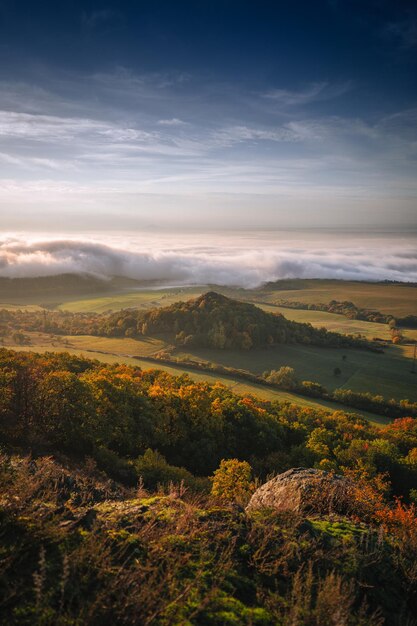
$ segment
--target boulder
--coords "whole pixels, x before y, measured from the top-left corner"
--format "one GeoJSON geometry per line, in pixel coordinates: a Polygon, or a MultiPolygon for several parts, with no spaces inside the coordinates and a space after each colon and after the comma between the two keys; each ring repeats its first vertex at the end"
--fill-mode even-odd
{"type": "Polygon", "coordinates": [[[252,496],[246,508],[247,512],[259,509],[273,509],[281,511],[288,511],[310,513],[333,513],[344,514],[348,512],[351,505],[352,483],[345,477],[325,471],[309,468],[293,468],[271,479],[256,490],[252,496]]]}

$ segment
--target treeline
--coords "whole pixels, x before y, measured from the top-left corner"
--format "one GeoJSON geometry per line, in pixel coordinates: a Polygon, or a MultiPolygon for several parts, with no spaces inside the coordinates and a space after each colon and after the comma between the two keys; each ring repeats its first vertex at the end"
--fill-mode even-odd
{"type": "Polygon", "coordinates": [[[407,399],[398,400],[394,399],[387,399],[380,395],[374,395],[368,392],[356,392],[348,389],[338,388],[333,391],[329,391],[322,385],[318,383],[310,381],[299,381],[293,368],[286,366],[282,366],[279,370],[265,371],[262,377],[266,384],[271,385],[303,395],[328,400],[361,410],[369,411],[376,414],[394,418],[409,416],[417,417],[417,403],[411,402],[407,399]]]}
{"type": "Polygon", "coordinates": [[[106,317],[106,314],[86,313],[75,313],[64,311],[54,311],[43,309],[25,310],[16,310],[0,309],[0,338],[17,330],[36,332],[42,332],[54,335],[99,335],[102,322],[106,317]]]}
{"type": "Polygon", "coordinates": [[[213,372],[222,376],[229,376],[265,386],[291,391],[300,395],[332,401],[350,407],[393,418],[409,416],[417,417],[417,403],[411,402],[407,399],[397,400],[392,398],[388,399],[380,395],[375,395],[368,392],[358,392],[339,388],[331,392],[321,384],[310,381],[299,381],[292,367],[284,366],[277,372],[275,377],[269,372],[259,375],[249,371],[207,361],[197,361],[182,357],[177,359],[172,357],[167,351],[163,351],[158,355],[151,357],[140,357],[140,359],[151,363],[178,364],[197,371],[213,372]],[[281,370],[286,372],[290,370],[292,374],[279,376],[281,370]]]}
{"type": "Polygon", "coordinates": [[[364,419],[339,412],[332,414],[315,409],[263,401],[250,396],[237,396],[219,383],[195,382],[185,375],[175,377],[156,370],[143,371],[137,368],[120,365],[104,366],[98,362],[62,353],[43,354],[17,353],[1,349],[0,355],[0,442],[4,445],[29,448],[38,453],[64,453],[76,458],[93,457],[102,471],[129,484],[135,484],[140,476],[151,483],[183,479],[191,485],[205,487],[201,477],[210,475],[224,458],[235,458],[248,461],[257,475],[264,476],[298,466],[316,467],[342,472],[349,468],[370,477],[386,472],[394,493],[409,499],[417,498],[417,421],[411,417],[394,421],[392,426],[377,430],[364,419]]]}
{"type": "Polygon", "coordinates": [[[390,314],[385,314],[375,310],[357,307],[352,301],[343,301],[331,300],[328,304],[320,303],[317,304],[294,301],[283,300],[279,302],[279,307],[302,310],[310,310],[327,312],[342,315],[350,319],[360,320],[386,324],[395,323],[398,327],[413,328],[417,328],[417,316],[413,315],[409,315],[402,317],[395,317],[390,314]]]}

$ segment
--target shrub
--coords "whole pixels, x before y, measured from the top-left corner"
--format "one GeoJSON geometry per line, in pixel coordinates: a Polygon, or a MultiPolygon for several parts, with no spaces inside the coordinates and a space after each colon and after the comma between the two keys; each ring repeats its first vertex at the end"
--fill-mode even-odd
{"type": "Polygon", "coordinates": [[[154,489],[160,486],[166,486],[172,483],[178,484],[182,482],[186,485],[198,490],[203,490],[207,480],[195,478],[191,473],[184,468],[170,465],[160,453],[151,449],[147,449],[145,453],[136,460],[135,467],[138,477],[142,477],[145,487],[149,489],[154,489]]]}
{"type": "Polygon", "coordinates": [[[294,369],[288,366],[284,366],[277,370],[271,370],[265,377],[266,381],[277,385],[284,389],[289,390],[294,390],[297,386],[297,380],[294,369]]]}
{"type": "Polygon", "coordinates": [[[211,494],[225,500],[237,502],[245,502],[249,497],[253,489],[253,484],[251,480],[252,469],[249,463],[245,461],[240,461],[236,459],[230,459],[226,460],[222,460],[219,467],[214,473],[212,480],[212,489],[211,494]]]}

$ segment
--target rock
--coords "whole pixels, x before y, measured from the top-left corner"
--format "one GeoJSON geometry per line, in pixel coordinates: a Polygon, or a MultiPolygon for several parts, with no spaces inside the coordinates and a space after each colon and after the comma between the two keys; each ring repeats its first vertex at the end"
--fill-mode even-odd
{"type": "Polygon", "coordinates": [[[293,468],[275,477],[257,489],[252,496],[246,508],[247,512],[259,509],[266,508],[282,511],[321,513],[333,513],[344,514],[348,512],[352,503],[351,495],[352,483],[347,478],[326,471],[309,468],[293,468]]]}

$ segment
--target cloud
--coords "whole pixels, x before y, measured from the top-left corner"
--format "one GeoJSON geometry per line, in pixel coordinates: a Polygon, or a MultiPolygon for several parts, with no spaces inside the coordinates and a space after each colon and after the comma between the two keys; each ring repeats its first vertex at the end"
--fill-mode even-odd
{"type": "Polygon", "coordinates": [[[43,141],[64,141],[72,140],[77,137],[93,137],[117,142],[142,141],[149,141],[154,139],[155,135],[145,131],[98,120],[78,117],[68,118],[59,116],[34,114],[2,110],[0,114],[0,136],[43,141]]]}
{"type": "Polygon", "coordinates": [[[143,239],[130,239],[121,246],[120,242],[103,243],[71,239],[32,241],[14,237],[5,237],[0,242],[0,276],[13,277],[55,275],[68,272],[91,274],[105,279],[114,276],[123,276],[139,280],[156,281],[171,285],[212,284],[254,287],[264,282],[284,278],[307,277],[365,280],[389,280],[417,281],[417,248],[409,242],[403,243],[387,238],[368,240],[365,245],[359,240],[346,245],[335,239],[298,239],[291,244],[283,238],[278,244],[274,237],[266,238],[260,236],[258,240],[254,238],[247,240],[237,238],[225,240],[221,250],[209,239],[200,241],[198,245],[188,240],[178,243],[177,237],[169,242],[159,240],[147,241],[148,249],[143,239]]]}
{"type": "Polygon", "coordinates": [[[173,119],[162,119],[158,121],[159,126],[160,125],[167,126],[182,126],[187,125],[187,122],[185,122],[180,119],[176,118],[171,118],[173,119]]]}
{"type": "Polygon", "coordinates": [[[226,127],[212,133],[211,142],[215,145],[225,147],[229,147],[237,143],[260,141],[287,142],[298,141],[300,137],[296,130],[292,129],[290,125],[283,126],[269,129],[263,128],[256,128],[245,126],[236,126],[226,127]]]}
{"type": "Polygon", "coordinates": [[[262,94],[262,97],[272,100],[277,104],[285,106],[300,106],[309,104],[313,102],[329,100],[340,96],[351,90],[352,86],[351,81],[341,83],[331,84],[325,81],[315,82],[308,85],[302,90],[272,89],[262,94]]]}
{"type": "MultiPolygon", "coordinates": [[[[236,211],[245,193],[277,194],[276,215],[292,211],[302,189],[306,207],[311,207],[314,198],[325,190],[320,215],[321,222],[340,223],[339,214],[345,211],[339,200],[341,195],[358,194],[380,198],[385,191],[390,197],[380,211],[383,222],[387,206],[394,222],[393,209],[400,211],[401,199],[392,201],[393,196],[415,195],[416,115],[413,109],[367,118],[329,112],[338,110],[335,105],[313,115],[308,104],[333,97],[350,88],[350,83],[313,82],[298,91],[286,88],[274,90],[261,97],[243,86],[231,83],[225,85],[172,73],[136,74],[122,67],[112,72],[93,74],[64,74],[29,84],[0,81],[0,114],[1,168],[0,191],[4,206],[3,223],[18,207],[27,214],[37,197],[39,213],[45,214],[42,204],[50,206],[53,200],[68,221],[72,221],[73,211],[67,189],[78,193],[77,209],[88,213],[92,205],[110,206],[102,194],[117,193],[110,209],[119,215],[125,211],[146,212],[148,203],[137,197],[135,210],[130,194],[150,193],[178,195],[170,204],[172,215],[183,215],[185,221],[198,222],[205,219],[206,203],[201,194],[236,193],[236,211]],[[194,197],[194,203],[184,212],[184,196],[194,197]],[[335,208],[325,209],[325,203],[331,196],[335,208]]],[[[300,224],[311,223],[313,210],[296,209],[300,224]]],[[[247,210],[268,219],[272,209],[264,210],[259,202],[247,210]]],[[[36,228],[37,213],[29,219],[36,228]]],[[[169,211],[158,212],[164,219],[169,211]]],[[[227,213],[219,219],[228,220],[227,213]]]]}

